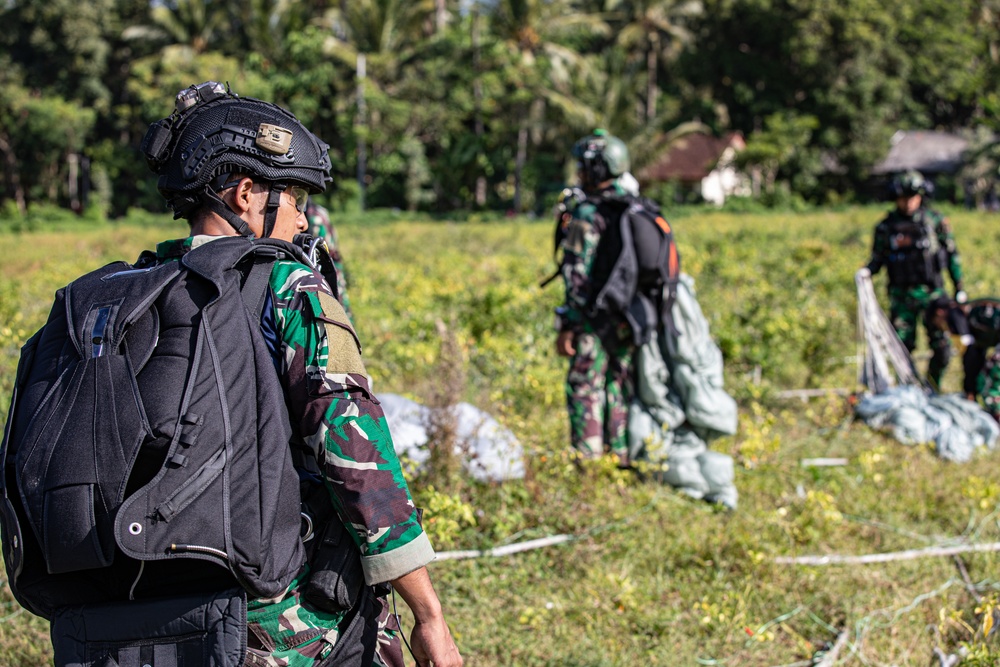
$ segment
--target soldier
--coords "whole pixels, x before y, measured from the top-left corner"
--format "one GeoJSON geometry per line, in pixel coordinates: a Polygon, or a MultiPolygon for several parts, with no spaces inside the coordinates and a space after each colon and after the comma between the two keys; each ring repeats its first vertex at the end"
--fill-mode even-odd
{"type": "MultiPolygon", "coordinates": [[[[262,323],[266,339],[277,342],[272,352],[282,385],[286,388],[286,405],[295,435],[318,448],[317,465],[335,512],[329,520],[342,521],[361,550],[365,584],[377,597],[378,614],[369,631],[378,635],[373,665],[403,665],[398,626],[390,622],[385,593],[387,583],[400,593],[416,616],[410,644],[417,659],[439,665],[460,665],[462,661],[443,618],[441,607],[424,566],[434,557],[409,493],[379,403],[372,393],[354,334],[324,277],[315,268],[284,259],[273,265],[262,323]]],[[[326,147],[284,110],[249,99],[239,98],[209,83],[195,88],[201,98],[188,113],[209,116],[203,124],[189,121],[181,132],[211,131],[210,119],[254,119],[248,131],[257,131],[257,119],[269,120],[303,136],[300,143],[314,142],[319,148],[316,164],[296,164],[310,155],[300,147],[290,165],[280,162],[259,164],[236,146],[214,152],[214,161],[200,166],[220,175],[201,185],[203,170],[190,175],[167,164],[161,169],[160,189],[177,214],[191,221],[191,237],[162,243],[157,248],[158,261],[168,261],[217,236],[249,235],[287,240],[306,229],[305,209],[309,192],[320,192],[329,180],[326,147]]],[[[319,608],[301,595],[310,573],[305,569],[279,598],[251,601],[248,614],[248,665],[320,665],[336,650],[342,621],[350,612],[335,614],[319,608]]],[[[197,138],[181,136],[178,143],[197,138]]]]}
{"type": "Polygon", "coordinates": [[[308,224],[308,233],[315,238],[323,239],[326,243],[337,273],[337,297],[353,323],[354,319],[347,292],[347,278],[336,229],[332,223],[328,211],[316,202],[314,198],[310,197],[305,213],[308,224]]]}
{"type": "Polygon", "coordinates": [[[557,311],[557,354],[570,358],[566,389],[572,447],[588,458],[598,457],[608,449],[619,457],[619,465],[628,466],[627,415],[632,392],[631,364],[635,346],[627,325],[621,322],[608,330],[608,322],[597,322],[588,316],[588,303],[592,293],[590,273],[601,234],[616,220],[607,220],[597,205],[603,199],[619,199],[626,195],[618,179],[629,170],[629,155],[624,142],[602,130],[596,130],[593,134],[578,141],[571,151],[577,161],[578,177],[586,198],[565,214],[565,230],[562,241],[563,254],[560,269],[565,285],[565,302],[557,311]]]}
{"type": "Polygon", "coordinates": [[[933,388],[937,389],[952,354],[948,336],[938,328],[929,325],[927,308],[934,299],[946,296],[942,274],[947,270],[953,283],[956,300],[962,302],[966,299],[962,284],[962,267],[949,221],[938,212],[926,206],[925,198],[929,192],[929,185],[918,171],[909,171],[894,178],[889,186],[897,206],[875,228],[872,254],[867,266],[861,270],[876,274],[884,265],[887,269],[891,321],[899,337],[910,353],[915,348],[917,323],[922,315],[933,354],[927,370],[927,378],[933,388]]]}
{"type": "Polygon", "coordinates": [[[1000,346],[1000,299],[992,298],[977,299],[961,305],[946,298],[938,298],[930,306],[932,324],[938,330],[954,337],[960,350],[964,349],[963,358],[964,377],[963,390],[967,399],[975,401],[977,396],[982,398],[986,409],[993,418],[1000,422],[1000,346]]]}
{"type": "Polygon", "coordinates": [[[4,450],[17,452],[33,431],[20,414],[86,412],[93,426],[33,440],[43,448],[68,443],[57,455],[3,460],[68,484],[56,511],[26,513],[40,498],[48,506],[47,487],[27,478],[18,497],[19,514],[0,513],[8,583],[18,600],[50,617],[57,665],[213,664],[223,666],[404,666],[398,617],[390,615],[386,595],[397,590],[414,614],[409,646],[420,664],[459,667],[462,663],[425,566],[435,557],[402,473],[381,406],[372,392],[356,334],[334,294],[328,255],[308,255],[291,242],[306,229],[306,200],[330,183],[328,147],[282,107],[238,95],[210,81],[180,91],[173,114],[149,127],[141,149],[171,210],[190,224],[190,236],[162,242],[131,266],[119,261],[85,276],[59,292],[49,324],[29,342],[17,383],[31,389],[50,381],[52,365],[95,369],[63,403],[27,394],[21,406],[14,394],[11,419],[19,425],[4,432],[4,450]],[[19,520],[42,521],[41,538],[20,539],[19,520]],[[76,350],[79,330],[89,343],[81,361],[76,350]]]}
{"type": "MultiPolygon", "coordinates": [[[[378,633],[373,665],[403,665],[397,625],[390,621],[385,595],[386,583],[401,593],[416,617],[410,644],[417,659],[439,665],[459,665],[463,663],[446,624],[425,567],[434,553],[421,527],[379,405],[369,385],[355,336],[326,279],[315,268],[285,259],[273,264],[262,323],[266,339],[274,342],[272,352],[282,385],[286,388],[286,405],[295,436],[317,448],[316,464],[330,494],[325,501],[337,509],[329,521],[342,521],[359,547],[367,591],[374,591],[378,613],[367,634],[378,633]]],[[[210,119],[254,119],[247,132],[256,131],[260,118],[289,128],[293,141],[319,146],[316,164],[297,164],[310,155],[299,146],[292,163],[256,161],[234,145],[227,151],[215,150],[213,162],[200,165],[219,174],[202,185],[202,172],[181,172],[168,163],[161,169],[159,188],[178,215],[189,219],[192,236],[157,246],[158,261],[168,261],[217,236],[251,235],[291,241],[295,234],[306,230],[307,194],[321,191],[329,181],[327,147],[282,109],[236,96],[209,83],[195,88],[201,98],[187,114],[203,114],[208,117],[202,124],[189,121],[181,132],[211,131],[210,119]]],[[[247,665],[319,665],[336,649],[342,620],[352,612],[333,613],[319,608],[301,595],[310,573],[305,569],[279,598],[250,601],[247,665]]],[[[178,143],[197,138],[181,136],[178,143]]]]}

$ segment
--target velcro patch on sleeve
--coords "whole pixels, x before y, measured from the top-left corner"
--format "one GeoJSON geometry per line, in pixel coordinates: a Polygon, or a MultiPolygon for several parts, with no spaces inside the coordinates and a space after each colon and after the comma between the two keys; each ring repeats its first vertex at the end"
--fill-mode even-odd
{"type": "Polygon", "coordinates": [[[341,374],[356,373],[368,376],[361,357],[361,346],[348,317],[340,302],[324,291],[318,293],[324,316],[323,319],[328,341],[328,353],[327,372],[341,374]]]}

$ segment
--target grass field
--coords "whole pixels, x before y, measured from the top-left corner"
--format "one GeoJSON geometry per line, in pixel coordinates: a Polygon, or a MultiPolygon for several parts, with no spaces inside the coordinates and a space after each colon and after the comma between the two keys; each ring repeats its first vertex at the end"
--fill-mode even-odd
{"type": "MultiPolygon", "coordinates": [[[[728,513],[618,470],[609,459],[577,467],[569,456],[562,382],[566,364],[553,353],[552,310],[561,300],[558,286],[536,287],[552,269],[551,228],[547,221],[415,222],[383,214],[374,225],[348,221],[339,226],[359,332],[376,391],[394,391],[431,404],[445,396],[474,402],[516,433],[526,450],[528,475],[521,482],[487,486],[441,471],[414,476],[412,486],[437,549],[479,549],[561,533],[579,538],[565,544],[501,558],[436,562],[430,567],[467,665],[812,665],[843,635],[837,665],[939,665],[935,652],[968,651],[963,665],[1000,665],[995,637],[982,646],[978,609],[992,609],[1000,592],[999,557],[992,553],[848,566],[794,566],[775,563],[776,556],[883,553],[938,545],[1000,542],[1000,453],[988,453],[965,465],[945,464],[927,446],[905,447],[852,421],[847,400],[835,394],[806,403],[779,399],[780,390],[808,387],[855,389],[855,270],[867,260],[871,231],[883,209],[859,208],[806,214],[740,215],[683,211],[674,216],[685,271],[695,277],[700,301],[727,361],[727,389],[741,402],[740,433],[712,444],[736,458],[740,508],[728,513]],[[844,457],[847,466],[804,469],[801,458],[844,457]]],[[[63,225],[57,231],[0,232],[0,407],[5,415],[19,346],[45,319],[54,289],[84,271],[114,259],[129,259],[158,240],[183,235],[183,226],[156,217],[153,224],[63,225]]],[[[966,288],[972,298],[1000,293],[1000,269],[995,260],[1000,234],[1000,217],[954,210],[952,220],[966,267],[966,288]]],[[[46,623],[18,610],[5,587],[0,594],[0,666],[45,664],[50,658],[46,623]]],[[[962,382],[960,364],[952,362],[944,387],[956,391],[962,382]]]]}

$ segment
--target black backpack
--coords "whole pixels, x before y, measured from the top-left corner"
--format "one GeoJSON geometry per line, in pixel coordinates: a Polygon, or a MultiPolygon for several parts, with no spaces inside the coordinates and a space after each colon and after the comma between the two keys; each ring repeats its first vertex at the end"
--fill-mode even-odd
{"type": "Polygon", "coordinates": [[[80,278],[58,291],[47,322],[22,349],[0,455],[0,527],[8,582],[17,601],[36,614],[50,619],[66,607],[130,600],[143,571],[194,566],[208,571],[217,591],[235,587],[254,597],[272,597],[283,592],[305,563],[300,537],[300,482],[290,455],[291,430],[281,386],[259,324],[272,263],[280,257],[304,261],[303,252],[290,243],[227,236],[193,249],[178,260],[159,264],[146,252],[134,266],[117,261],[80,278]]]}
{"type": "Polygon", "coordinates": [[[622,320],[628,323],[636,345],[643,345],[660,326],[673,330],[671,313],[680,274],[680,258],[670,224],[663,218],[658,204],[646,198],[626,195],[592,200],[607,223],[598,243],[590,273],[590,295],[586,314],[600,333],[609,334],[622,320]]]}

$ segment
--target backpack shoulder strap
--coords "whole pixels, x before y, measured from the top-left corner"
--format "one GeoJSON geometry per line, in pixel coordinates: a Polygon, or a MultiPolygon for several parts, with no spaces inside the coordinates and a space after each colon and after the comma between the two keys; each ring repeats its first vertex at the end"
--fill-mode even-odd
{"type": "Polygon", "coordinates": [[[260,320],[266,298],[266,293],[275,257],[255,257],[242,289],[242,295],[247,306],[254,315],[256,322],[260,320]]]}

